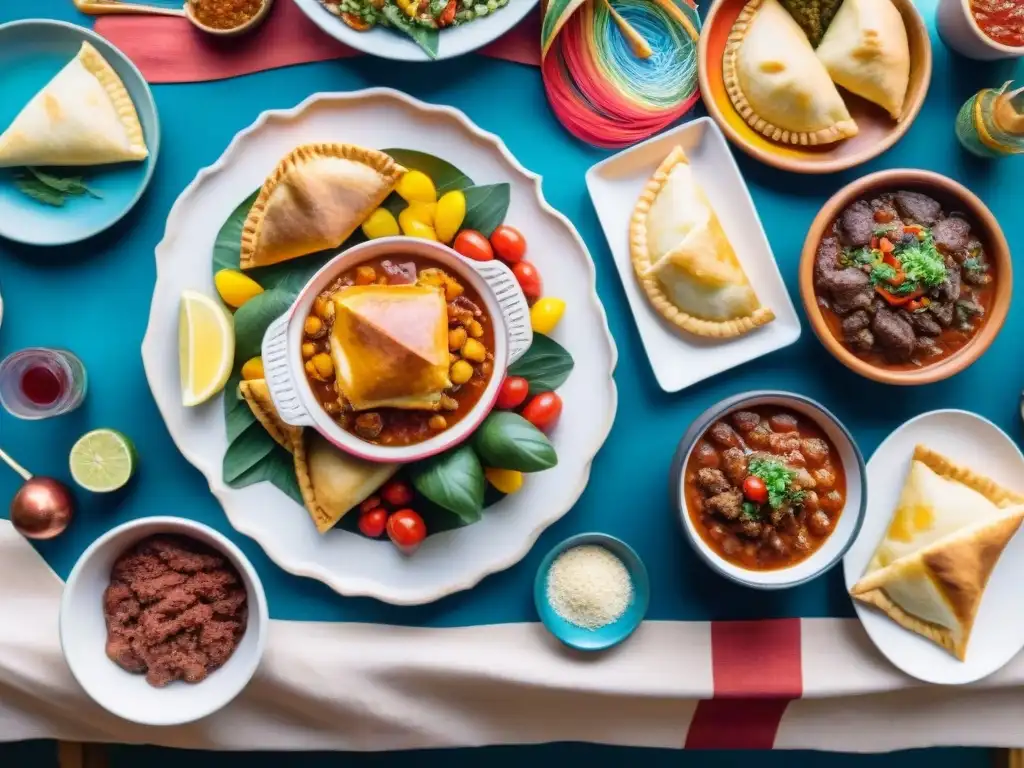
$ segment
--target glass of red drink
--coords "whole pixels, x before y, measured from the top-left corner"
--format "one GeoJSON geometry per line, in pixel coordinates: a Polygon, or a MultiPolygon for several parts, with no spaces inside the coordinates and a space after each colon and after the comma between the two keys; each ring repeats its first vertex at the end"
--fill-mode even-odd
{"type": "Polygon", "coordinates": [[[87,378],[84,366],[78,357],[64,349],[28,348],[11,354],[0,362],[0,405],[15,417],[26,419],[42,419],[67,413],[78,407],[84,399],[87,387],[87,378]]]}

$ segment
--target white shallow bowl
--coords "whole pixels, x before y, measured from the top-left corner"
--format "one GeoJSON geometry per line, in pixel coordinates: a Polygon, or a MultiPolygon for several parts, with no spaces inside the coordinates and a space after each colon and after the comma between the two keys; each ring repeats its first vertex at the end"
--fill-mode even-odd
{"type": "Polygon", "coordinates": [[[108,711],[126,720],[145,725],[160,726],[180,725],[201,719],[224,707],[244,689],[256,671],[265,647],[269,620],[266,597],[257,573],[243,553],[225,537],[207,526],[186,519],[171,517],[151,517],[131,521],[109,531],[90,545],[76,563],[65,584],[60,609],[59,628],[61,644],[65,659],[74,677],[93,700],[108,711]],[[108,658],[105,651],[107,632],[102,609],[104,591],[109,584],[113,564],[120,555],[141,540],[156,534],[185,535],[206,544],[226,556],[242,577],[248,596],[248,624],[243,638],[226,664],[200,683],[192,685],[178,681],[162,689],[147,684],[144,675],[128,673],[108,658]]]}
{"type": "Polygon", "coordinates": [[[1024,46],[1014,47],[997,42],[984,33],[977,23],[970,8],[970,0],[940,0],[937,11],[936,24],[940,37],[947,46],[966,57],[977,60],[995,60],[1024,57],[1024,46]]]}
{"type": "Polygon", "coordinates": [[[405,237],[387,237],[363,243],[341,253],[326,264],[310,279],[288,311],[269,325],[263,339],[262,354],[269,390],[281,419],[290,425],[313,428],[341,450],[369,461],[407,463],[429,457],[455,446],[469,437],[492,409],[507,367],[519,359],[530,347],[533,337],[527,300],[512,271],[497,260],[486,262],[469,262],[444,244],[405,237]],[[473,408],[452,427],[425,441],[407,446],[378,445],[364,440],[344,429],[323,410],[306,378],[301,351],[305,322],[318,295],[343,273],[368,260],[385,257],[400,262],[408,258],[425,258],[457,276],[480,295],[494,328],[494,368],[489,382],[473,408]]]}
{"type": "MultiPolygon", "coordinates": [[[[1010,437],[991,422],[975,414],[959,410],[937,410],[917,416],[900,426],[883,441],[867,464],[870,491],[862,532],[844,559],[845,582],[848,590],[861,578],[877,546],[885,534],[902,491],[915,446],[920,443],[1018,492],[1024,492],[1024,456],[1010,437]]],[[[854,600],[853,605],[868,635],[882,653],[900,670],[927,683],[964,684],[986,677],[1001,668],[1024,648],[1024,612],[1019,609],[1020,585],[1024,579],[1024,537],[1018,532],[1003,552],[989,580],[973,628],[965,660],[961,662],[944,649],[921,636],[900,627],[881,612],[854,600]]]]}
{"type": "Polygon", "coordinates": [[[692,423],[679,445],[670,475],[670,492],[675,502],[674,507],[689,543],[701,558],[717,573],[744,586],[766,590],[783,589],[806,583],[830,570],[844,555],[860,531],[867,499],[866,476],[863,457],[851,434],[834,415],[814,400],[794,393],[778,391],[746,392],[724,400],[708,409],[692,423]],[[822,429],[837,450],[846,476],[846,503],[835,529],[823,545],[806,559],[790,567],[764,571],[749,570],[729,562],[708,546],[695,527],[686,506],[684,487],[685,468],[691,452],[705,431],[716,421],[730,413],[745,408],[766,405],[782,406],[807,416],[822,429]]]}
{"type": "Polygon", "coordinates": [[[796,342],[801,334],[801,325],[746,184],[719,127],[708,117],[702,117],[626,150],[591,167],[586,174],[587,187],[603,229],[655,378],[663,390],[671,393],[796,342]],[[658,316],[636,278],[629,251],[629,223],[638,198],[651,175],[674,147],[682,146],[762,304],[772,309],[777,317],[770,323],[734,339],[707,339],[683,332],[658,316]]]}

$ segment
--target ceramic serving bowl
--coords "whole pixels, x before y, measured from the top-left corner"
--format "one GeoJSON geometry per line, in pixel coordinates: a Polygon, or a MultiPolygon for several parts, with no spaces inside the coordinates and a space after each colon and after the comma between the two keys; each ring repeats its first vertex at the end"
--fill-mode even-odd
{"type": "Polygon", "coordinates": [[[368,461],[407,463],[431,456],[459,444],[473,432],[493,407],[506,368],[526,352],[533,339],[527,300],[511,270],[499,261],[478,262],[466,260],[449,247],[436,242],[405,237],[379,238],[353,247],[333,258],[311,278],[288,311],[269,325],[262,342],[262,354],[268,388],[282,420],[291,425],[313,428],[341,450],[368,461]],[[495,330],[494,367],[490,381],[474,407],[456,424],[428,440],[410,446],[386,446],[370,443],[345,430],[325,412],[316,399],[304,373],[301,349],[304,323],[317,296],[343,272],[365,261],[384,256],[400,261],[404,257],[426,258],[449,271],[474,288],[483,300],[495,330]]]}
{"type": "Polygon", "coordinates": [[[863,177],[842,188],[825,203],[810,226],[803,248],[799,270],[799,282],[802,301],[814,333],[830,353],[851,370],[872,380],[895,385],[921,385],[943,380],[965,369],[978,359],[992,342],[1004,323],[1011,300],[1013,277],[1009,246],[1000,226],[991,212],[979,198],[958,182],[936,173],[920,170],[894,169],[879,172],[863,177]],[[981,328],[961,349],[935,363],[910,370],[898,370],[876,366],[858,357],[834,336],[827,324],[814,287],[814,266],[818,247],[842,209],[858,199],[877,193],[899,190],[917,191],[932,196],[942,204],[946,212],[964,212],[985,248],[986,254],[995,265],[996,283],[992,306],[981,328]]]}
{"type": "Polygon", "coordinates": [[[708,409],[692,423],[679,444],[669,477],[671,497],[685,536],[692,548],[710,568],[726,578],[745,586],[765,590],[785,589],[805,583],[825,573],[840,561],[856,538],[862,524],[867,503],[866,471],[863,457],[848,429],[826,408],[810,398],[794,393],[782,391],[754,391],[727,398],[708,409]],[[707,429],[717,420],[740,409],[768,405],[781,406],[809,417],[826,435],[836,448],[846,476],[846,504],[832,533],[819,548],[804,560],[789,567],[762,571],[750,570],[729,562],[711,548],[696,529],[688,509],[684,490],[685,468],[691,453],[707,429]]]}
{"type": "Polygon", "coordinates": [[[1024,46],[1009,46],[996,41],[984,33],[977,23],[970,7],[970,0],[940,0],[937,12],[937,27],[940,37],[947,46],[966,57],[978,60],[994,60],[1024,57],[1024,46]]]}
{"type": "Polygon", "coordinates": [[[235,37],[253,30],[265,20],[273,4],[273,0],[262,0],[262,4],[258,12],[248,20],[235,27],[224,29],[211,27],[202,23],[195,15],[193,11],[193,4],[191,0],[186,0],[183,9],[186,18],[197,28],[203,32],[218,37],[235,37]]]}
{"type": "Polygon", "coordinates": [[[265,647],[269,622],[267,601],[259,576],[245,555],[228,539],[208,526],[187,519],[171,517],[151,517],[134,520],[112,529],[92,543],[79,558],[66,581],[60,606],[59,631],[63,654],[73,676],[95,702],[110,712],[126,720],[145,725],[162,726],[180,725],[201,719],[224,707],[244,689],[256,671],[265,647]],[[112,567],[119,556],[143,539],[156,534],[174,534],[188,536],[209,546],[226,556],[241,575],[248,597],[248,624],[242,640],[226,663],[198,684],[173,683],[164,688],[151,687],[143,675],[128,673],[106,656],[107,631],[102,609],[104,592],[109,585],[112,567]]]}
{"type": "Polygon", "coordinates": [[[725,87],[723,76],[723,54],[731,29],[748,0],[715,0],[705,18],[698,47],[700,88],[707,110],[730,140],[748,154],[762,162],[786,171],[807,174],[832,173],[860,165],[888,150],[906,133],[923,106],[930,82],[932,70],[932,52],[927,26],[912,0],[893,0],[902,17],[907,30],[911,58],[910,77],[903,115],[899,121],[895,121],[880,107],[840,89],[844,102],[859,128],[858,136],[832,144],[821,146],[798,146],[772,141],[750,127],[734,108],[725,87]]]}

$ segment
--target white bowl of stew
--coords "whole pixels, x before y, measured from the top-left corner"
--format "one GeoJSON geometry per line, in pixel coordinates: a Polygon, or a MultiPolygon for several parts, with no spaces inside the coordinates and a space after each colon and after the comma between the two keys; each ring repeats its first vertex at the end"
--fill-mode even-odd
{"type": "Polygon", "coordinates": [[[802,584],[824,573],[839,562],[856,537],[862,523],[867,498],[864,460],[848,430],[825,407],[801,395],[779,391],[760,391],[737,395],[714,405],[693,422],[681,442],[673,464],[670,488],[685,536],[698,555],[717,573],[742,585],[763,589],[782,589],[802,584]]]}
{"type": "MultiPolygon", "coordinates": [[[[290,425],[314,428],[339,449],[368,461],[404,463],[422,459],[449,449],[469,437],[492,408],[507,367],[524,354],[532,342],[528,303],[512,272],[498,261],[470,262],[442,243],[404,237],[391,237],[369,241],[346,250],[323,266],[304,287],[288,311],[268,326],[261,348],[268,388],[281,418],[290,425]],[[356,380],[355,365],[339,356],[334,345],[335,299],[352,290],[384,286],[431,286],[441,293],[452,343],[446,351],[450,386],[445,387],[437,403],[373,407],[347,399],[344,386],[339,386],[335,361],[348,367],[348,382],[356,380]],[[470,371],[468,381],[455,374],[470,371]]],[[[378,365],[387,354],[396,337],[376,334],[371,324],[354,328],[364,349],[376,351],[378,365]]],[[[390,321],[414,329],[422,318],[418,315],[403,321],[390,321]]],[[[436,322],[433,305],[427,311],[431,324],[436,322]]],[[[400,343],[395,349],[406,353],[400,343]]]]}

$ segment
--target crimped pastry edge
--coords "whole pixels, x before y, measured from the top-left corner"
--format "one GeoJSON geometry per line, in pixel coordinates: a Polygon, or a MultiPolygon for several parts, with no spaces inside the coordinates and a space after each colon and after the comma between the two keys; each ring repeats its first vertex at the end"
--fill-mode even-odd
{"type": "Polygon", "coordinates": [[[106,92],[118,116],[129,142],[128,151],[131,156],[129,159],[142,160],[148,157],[149,153],[140,121],[134,103],[123,82],[117,73],[96,48],[87,41],[84,41],[77,57],[88,72],[94,76],[106,92]]]}

